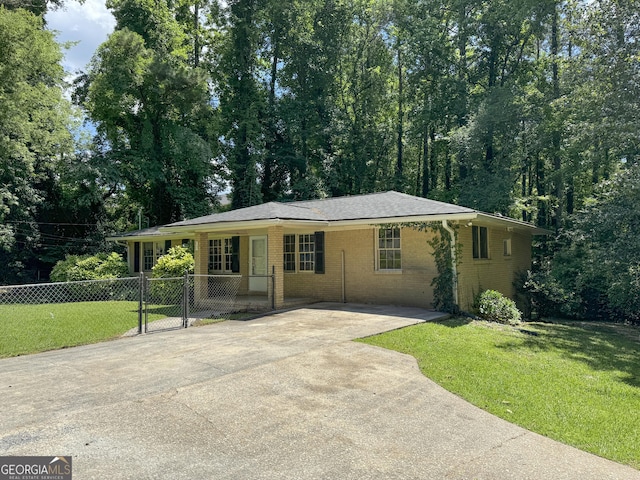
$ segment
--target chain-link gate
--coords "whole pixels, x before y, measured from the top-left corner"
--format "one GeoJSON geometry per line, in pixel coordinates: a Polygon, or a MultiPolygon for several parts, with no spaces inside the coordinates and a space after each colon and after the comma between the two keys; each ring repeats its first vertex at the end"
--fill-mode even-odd
{"type": "Polygon", "coordinates": [[[163,330],[181,328],[186,326],[185,297],[185,282],[189,281],[185,277],[165,278],[160,278],[144,277],[144,330],[146,333],[163,330]],[[159,316],[162,318],[150,321],[150,316],[157,318],[159,316]]]}

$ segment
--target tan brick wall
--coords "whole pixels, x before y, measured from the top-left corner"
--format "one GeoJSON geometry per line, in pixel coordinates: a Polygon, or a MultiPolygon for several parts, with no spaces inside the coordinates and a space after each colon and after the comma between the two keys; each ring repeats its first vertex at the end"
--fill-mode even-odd
{"type": "Polygon", "coordinates": [[[513,299],[516,293],[513,284],[516,274],[529,268],[531,264],[531,236],[508,231],[504,228],[489,228],[488,232],[489,254],[490,259],[474,259],[472,251],[472,227],[460,227],[458,231],[459,241],[462,245],[462,253],[458,267],[459,289],[459,302],[462,310],[469,310],[477,294],[488,289],[496,290],[513,299]],[[503,240],[511,238],[512,256],[503,256],[503,240]]]}
{"type": "Polygon", "coordinates": [[[282,306],[284,302],[283,252],[283,236],[284,232],[282,226],[275,226],[268,229],[267,249],[268,273],[275,273],[275,285],[271,285],[271,279],[268,284],[268,295],[270,300],[275,295],[274,307],[278,308],[282,306]]]}
{"type": "MultiPolygon", "coordinates": [[[[283,273],[282,237],[285,232],[281,226],[268,229],[268,269],[276,268],[276,302],[279,306],[285,297],[302,297],[325,301],[343,301],[343,289],[346,302],[409,305],[431,308],[433,300],[432,280],[437,274],[432,250],[427,243],[430,234],[407,228],[401,230],[402,272],[376,271],[376,254],[377,232],[374,227],[352,230],[325,232],[325,274],[317,274],[309,272],[283,273]]],[[[512,298],[514,294],[513,282],[516,274],[529,268],[531,263],[531,236],[508,231],[504,228],[489,228],[490,259],[472,259],[472,228],[461,226],[458,230],[458,241],[463,245],[458,265],[459,293],[459,302],[462,309],[469,310],[475,297],[481,290],[494,289],[512,298]],[[503,256],[503,240],[509,238],[512,244],[512,256],[503,256]]],[[[195,274],[208,274],[208,259],[209,237],[208,233],[197,233],[195,239],[197,246],[195,253],[195,274]]],[[[240,272],[242,279],[239,294],[248,294],[249,254],[249,236],[243,235],[240,239],[240,272]]],[[[133,242],[128,242],[130,268],[133,273],[133,242]]],[[[174,240],[171,245],[180,245],[182,240],[174,240]]]]}
{"type": "Polygon", "coordinates": [[[376,271],[376,253],[377,231],[372,227],[367,229],[343,231],[325,231],[325,274],[317,274],[306,272],[284,274],[286,297],[305,297],[328,301],[342,301],[343,287],[343,272],[342,263],[344,254],[344,298],[347,302],[374,303],[383,303],[431,307],[433,299],[431,282],[437,273],[430,248],[427,244],[428,234],[410,229],[402,229],[401,236],[402,258],[402,272],[376,271]]]}

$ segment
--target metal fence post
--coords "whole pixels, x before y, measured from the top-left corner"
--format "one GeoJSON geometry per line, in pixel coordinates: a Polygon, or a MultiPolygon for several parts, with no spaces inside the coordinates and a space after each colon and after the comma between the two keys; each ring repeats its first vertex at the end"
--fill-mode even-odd
{"type": "Polygon", "coordinates": [[[138,291],[138,334],[142,334],[142,327],[143,307],[144,285],[144,272],[140,272],[139,278],[138,291]]]}
{"type": "Polygon", "coordinates": [[[275,310],[275,295],[276,291],[275,286],[275,265],[272,265],[271,285],[272,289],[272,300],[271,304],[272,310],[275,310]]]}
{"type": "Polygon", "coordinates": [[[188,328],[189,318],[189,295],[190,291],[189,284],[189,275],[188,270],[185,270],[183,290],[183,322],[184,328],[188,328]]]}

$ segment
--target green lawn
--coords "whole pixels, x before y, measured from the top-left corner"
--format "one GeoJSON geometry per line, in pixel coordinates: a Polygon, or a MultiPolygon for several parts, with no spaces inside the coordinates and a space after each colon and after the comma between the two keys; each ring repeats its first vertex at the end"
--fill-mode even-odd
{"type": "MultiPolygon", "coordinates": [[[[138,326],[138,303],[133,301],[103,301],[33,305],[0,305],[0,358],[25,354],[97,342],[115,338],[138,326]]],[[[159,307],[150,308],[149,321],[165,318],[172,307],[159,307]]]]}
{"type": "Polygon", "coordinates": [[[423,373],[445,388],[481,408],[525,428],[589,452],[640,469],[640,329],[622,326],[577,322],[547,323],[529,323],[517,328],[458,318],[435,323],[426,323],[360,340],[366,343],[410,354],[416,358],[423,373]]]}

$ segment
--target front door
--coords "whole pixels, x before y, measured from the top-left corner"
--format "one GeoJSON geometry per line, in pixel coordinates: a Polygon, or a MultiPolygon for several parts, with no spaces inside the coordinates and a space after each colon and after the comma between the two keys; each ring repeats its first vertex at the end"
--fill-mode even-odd
{"type": "Polygon", "coordinates": [[[250,239],[250,245],[249,286],[249,290],[253,292],[267,292],[268,282],[267,273],[268,275],[267,258],[267,236],[252,236],[250,239]]]}

